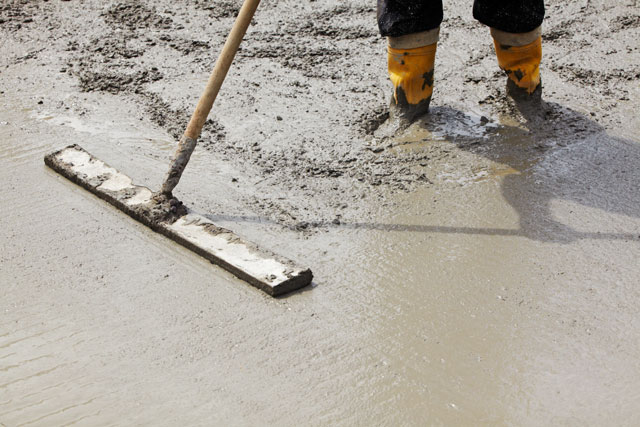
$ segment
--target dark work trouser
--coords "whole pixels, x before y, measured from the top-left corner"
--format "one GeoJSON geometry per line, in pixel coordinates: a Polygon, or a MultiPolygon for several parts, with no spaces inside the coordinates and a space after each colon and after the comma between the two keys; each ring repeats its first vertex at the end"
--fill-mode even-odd
{"type": "MultiPolygon", "coordinates": [[[[377,0],[378,11],[377,12],[379,29],[382,36],[398,37],[404,35],[426,31],[439,27],[443,19],[443,13],[442,0],[377,0]]],[[[543,0],[475,0],[473,6],[473,17],[487,26],[511,33],[523,33],[531,31],[540,26],[543,20],[545,11],[543,0]]]]}

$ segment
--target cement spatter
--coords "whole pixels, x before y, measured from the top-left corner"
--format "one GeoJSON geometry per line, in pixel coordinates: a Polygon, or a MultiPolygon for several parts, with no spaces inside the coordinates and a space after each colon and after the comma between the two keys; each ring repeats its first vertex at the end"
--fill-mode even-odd
{"type": "MultiPolygon", "coordinates": [[[[375,32],[373,7],[357,2],[341,5],[327,1],[314,3],[314,7],[262,5],[245,41],[199,144],[214,165],[223,161],[239,171],[236,182],[259,183],[259,191],[243,195],[243,202],[267,217],[289,227],[310,223],[321,223],[373,214],[370,201],[383,197],[390,192],[410,192],[433,183],[437,172],[428,166],[453,154],[436,143],[421,153],[384,151],[396,143],[387,134],[372,134],[385,115],[390,89],[384,69],[384,42],[375,32]],[[282,7],[287,9],[277,25],[270,20],[271,15],[283,12],[282,7]],[[317,206],[308,210],[305,201],[311,198],[317,206]],[[287,188],[287,198],[279,198],[280,188],[287,188]]],[[[556,93],[535,124],[504,96],[504,76],[496,65],[487,29],[469,25],[472,20],[460,5],[459,15],[448,16],[435,72],[435,89],[431,113],[421,127],[445,136],[464,149],[479,155],[490,144],[500,145],[494,125],[521,127],[535,133],[533,153],[580,141],[574,130],[598,131],[610,108],[634,90],[628,77],[637,74],[637,66],[626,67],[627,73],[620,72],[608,62],[596,67],[607,79],[580,78],[586,74],[566,62],[565,53],[578,47],[568,33],[558,34],[558,28],[566,23],[550,24],[545,36],[545,62],[542,68],[546,94],[556,93]],[[580,102],[564,85],[594,87],[605,95],[599,107],[588,106],[591,116],[567,108],[580,102]],[[565,98],[574,104],[562,105],[565,98]],[[461,74],[451,70],[468,70],[461,74]]],[[[96,8],[97,24],[88,37],[68,37],[60,44],[68,58],[65,70],[78,78],[82,90],[124,94],[144,105],[139,114],[154,121],[177,139],[182,132],[208,72],[232,22],[238,3],[229,2],[213,9],[199,3],[187,9],[182,3],[159,5],[133,1],[96,8]],[[146,19],[135,18],[137,9],[147,10],[146,19]]],[[[588,35],[588,24],[570,23],[570,31],[588,35]]],[[[615,27],[621,32],[637,31],[623,22],[615,27]]],[[[186,172],[204,176],[211,173],[211,168],[186,172]]],[[[621,6],[610,14],[613,23],[625,7],[621,6]]],[[[579,22],[589,20],[588,14],[580,14],[579,22]]]]}
{"type": "Polygon", "coordinates": [[[505,75],[497,67],[488,30],[473,22],[469,0],[449,0],[436,63],[431,116],[399,135],[388,134],[384,121],[391,88],[386,76],[385,41],[376,36],[374,5],[369,1],[263,2],[212,112],[213,124],[190,161],[175,194],[212,221],[313,268],[318,286],[282,300],[268,297],[135,222],[45,168],[41,156],[75,141],[148,188],[158,188],[240,1],[88,2],[7,2],[1,8],[0,93],[0,219],[0,313],[0,422],[6,424],[122,424],[122,414],[133,414],[136,423],[159,425],[424,425],[478,425],[634,425],[637,417],[639,334],[637,324],[640,225],[637,74],[639,29],[633,2],[577,1],[549,2],[543,42],[543,103],[532,108],[503,99],[505,75]],[[104,13],[137,2],[152,19],[115,25],[104,13]],[[102,75],[95,86],[83,86],[81,76],[102,75]],[[164,18],[171,18],[172,30],[162,29],[164,18]]]}

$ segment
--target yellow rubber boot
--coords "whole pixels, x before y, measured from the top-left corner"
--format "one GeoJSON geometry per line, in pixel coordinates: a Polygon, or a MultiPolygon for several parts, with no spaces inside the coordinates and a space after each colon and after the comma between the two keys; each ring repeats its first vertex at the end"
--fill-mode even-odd
{"type": "Polygon", "coordinates": [[[505,71],[511,81],[520,89],[530,95],[540,86],[540,73],[539,68],[542,56],[541,41],[541,37],[539,37],[532,42],[522,46],[511,46],[498,42],[494,37],[494,44],[496,51],[499,67],[505,71]]]}
{"type": "Polygon", "coordinates": [[[427,113],[433,92],[435,56],[437,43],[425,46],[409,49],[398,49],[388,46],[388,72],[394,88],[393,97],[391,101],[390,110],[391,115],[412,121],[419,116],[427,113]]]}

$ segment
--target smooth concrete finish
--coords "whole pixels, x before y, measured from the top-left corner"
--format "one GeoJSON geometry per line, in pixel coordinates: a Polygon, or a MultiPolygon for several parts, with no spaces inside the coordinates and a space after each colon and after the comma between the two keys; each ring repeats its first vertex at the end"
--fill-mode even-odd
{"type": "Polygon", "coordinates": [[[245,241],[231,231],[218,226],[203,216],[196,213],[190,212],[174,220],[159,220],[154,214],[154,210],[158,209],[158,205],[152,198],[153,194],[148,188],[134,185],[130,178],[91,155],[79,146],[74,144],[45,156],[45,164],[67,178],[123,211],[127,214],[225,269],[242,279],[273,296],[278,296],[309,285],[313,276],[310,269],[297,266],[293,261],[285,259],[245,241]]]}

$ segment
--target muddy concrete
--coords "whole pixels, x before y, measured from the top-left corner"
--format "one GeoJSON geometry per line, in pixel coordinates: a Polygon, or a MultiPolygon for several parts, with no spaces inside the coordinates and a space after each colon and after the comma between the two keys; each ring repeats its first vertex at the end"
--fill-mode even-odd
{"type": "Polygon", "coordinates": [[[550,1],[543,34],[543,99],[535,106],[505,99],[504,77],[498,70],[488,30],[472,20],[470,1],[447,1],[437,58],[431,116],[396,135],[385,124],[390,87],[386,77],[385,43],[376,34],[374,5],[365,1],[266,2],[260,6],[175,195],[222,226],[313,269],[316,283],[297,294],[274,300],[152,232],[47,169],[41,162],[44,154],[75,142],[146,187],[158,190],[180,136],[240,5],[238,1],[12,1],[0,5],[0,82],[1,234],[0,273],[0,424],[110,424],[126,418],[139,424],[421,425],[587,425],[634,425],[640,401],[638,295],[640,243],[639,45],[638,4],[634,1],[550,1]]]}

